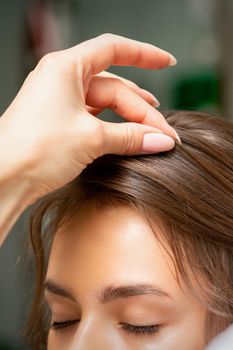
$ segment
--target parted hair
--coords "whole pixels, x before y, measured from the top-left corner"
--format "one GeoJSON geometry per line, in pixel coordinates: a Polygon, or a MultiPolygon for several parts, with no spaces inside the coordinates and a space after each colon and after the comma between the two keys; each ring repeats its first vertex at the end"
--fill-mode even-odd
{"type": "Polygon", "coordinates": [[[164,229],[162,239],[168,244],[177,273],[178,279],[182,279],[195,296],[195,292],[190,274],[194,275],[205,297],[200,302],[204,302],[208,311],[205,325],[206,341],[210,339],[233,322],[233,124],[219,117],[202,112],[170,110],[163,113],[168,123],[176,129],[182,141],[182,145],[178,144],[170,151],[156,154],[127,156],[108,154],[100,157],[86,167],[80,175],[63,187],[48,194],[40,199],[30,207],[29,226],[29,240],[33,252],[35,285],[33,302],[24,333],[32,349],[37,350],[45,349],[49,325],[49,317],[43,297],[43,283],[45,278],[51,245],[58,228],[70,220],[80,208],[91,203],[96,205],[100,210],[108,206],[116,206],[120,204],[126,204],[138,209],[145,217],[151,226],[159,221],[164,229]]]}

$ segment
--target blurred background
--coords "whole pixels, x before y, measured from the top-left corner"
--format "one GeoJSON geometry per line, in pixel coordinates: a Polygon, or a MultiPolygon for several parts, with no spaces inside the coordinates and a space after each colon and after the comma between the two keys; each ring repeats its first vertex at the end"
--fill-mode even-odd
{"type": "MultiPolygon", "coordinates": [[[[172,53],[178,60],[177,66],[159,71],[142,70],[132,67],[112,67],[108,70],[127,78],[155,94],[161,104],[160,110],[172,108],[202,110],[212,112],[220,117],[233,121],[233,0],[117,0],[29,0],[0,0],[0,115],[4,112],[16,94],[28,73],[33,69],[40,58],[48,52],[66,48],[103,33],[108,32],[151,43],[172,53]]],[[[24,248],[28,214],[27,209],[13,227],[9,237],[1,249],[0,260],[0,350],[18,349],[27,349],[19,335],[28,313],[33,292],[33,286],[28,269],[24,260],[25,253],[24,248]]],[[[121,118],[107,109],[99,116],[104,120],[122,122],[121,118]]]]}

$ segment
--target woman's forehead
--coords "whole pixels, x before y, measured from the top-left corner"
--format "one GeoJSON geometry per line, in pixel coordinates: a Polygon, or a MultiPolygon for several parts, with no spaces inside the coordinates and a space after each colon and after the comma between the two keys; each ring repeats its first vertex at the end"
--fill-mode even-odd
{"type": "Polygon", "coordinates": [[[79,260],[86,255],[97,256],[99,252],[104,257],[109,254],[112,262],[116,257],[118,261],[123,260],[135,259],[141,263],[145,260],[156,259],[156,263],[159,260],[167,260],[164,256],[165,252],[148,223],[143,218],[136,210],[127,206],[120,206],[116,208],[107,208],[103,210],[96,210],[92,208],[78,212],[67,225],[61,228],[57,233],[54,240],[52,250],[62,250],[64,254],[67,251],[71,256],[71,252],[75,252],[76,257],[78,253],[79,260]]]}
{"type": "Polygon", "coordinates": [[[64,228],[59,231],[55,237],[50,256],[48,271],[48,276],[53,276],[57,279],[66,279],[71,284],[75,281],[85,281],[89,288],[94,288],[95,285],[134,282],[155,284],[166,290],[172,290],[173,294],[180,294],[180,289],[176,280],[173,265],[170,257],[156,238],[150,227],[138,212],[131,208],[123,206],[102,211],[85,211],[81,212],[64,228]]]}

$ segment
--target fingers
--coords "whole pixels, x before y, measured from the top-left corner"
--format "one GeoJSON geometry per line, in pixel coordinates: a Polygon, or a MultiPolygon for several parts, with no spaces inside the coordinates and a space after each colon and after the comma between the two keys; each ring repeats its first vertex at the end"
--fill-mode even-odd
{"type": "Polygon", "coordinates": [[[176,137],[174,130],[166,121],[162,114],[149,104],[140,96],[118,79],[112,78],[106,78],[99,76],[95,76],[92,80],[89,86],[89,89],[86,96],[86,104],[98,110],[109,108],[126,120],[132,122],[148,125],[159,129],[169,136],[175,139],[176,137]]]}
{"type": "Polygon", "coordinates": [[[111,65],[130,66],[135,66],[140,68],[159,69],[176,64],[176,59],[169,53],[151,44],[141,42],[120,36],[111,34],[104,34],[89,40],[64,51],[69,51],[75,61],[79,57],[79,62],[83,60],[84,75],[94,75],[106,69],[111,65]]]}
{"type": "MultiPolygon", "coordinates": [[[[131,89],[133,91],[143,98],[146,101],[154,107],[159,107],[160,105],[159,101],[155,98],[155,96],[148,91],[140,88],[140,87],[133,82],[127,79],[121,77],[109,72],[104,71],[104,72],[99,73],[92,78],[93,80],[97,77],[113,78],[118,79],[131,89]]],[[[93,115],[96,116],[101,113],[104,109],[105,108],[95,108],[91,106],[86,105],[88,112],[93,115]]]]}
{"type": "Polygon", "coordinates": [[[119,79],[121,81],[135,92],[153,106],[155,107],[159,107],[160,105],[159,101],[157,100],[155,96],[148,91],[139,87],[138,85],[133,82],[129,80],[114,74],[109,72],[104,71],[102,72],[97,74],[96,76],[100,76],[102,77],[119,79]]]}
{"type": "Polygon", "coordinates": [[[174,140],[170,137],[164,134],[158,129],[147,126],[134,123],[112,123],[104,121],[101,121],[103,140],[102,145],[101,154],[107,154],[132,155],[153,153],[157,153],[171,150],[175,145],[174,140]]]}

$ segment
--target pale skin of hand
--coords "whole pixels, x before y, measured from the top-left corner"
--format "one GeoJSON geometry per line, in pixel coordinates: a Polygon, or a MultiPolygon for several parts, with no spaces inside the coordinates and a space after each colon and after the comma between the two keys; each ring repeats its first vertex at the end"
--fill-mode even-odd
{"type": "Polygon", "coordinates": [[[164,68],[175,63],[174,57],[165,51],[152,45],[111,34],[105,34],[75,46],[61,51],[50,53],[43,57],[35,68],[28,76],[14,100],[0,119],[0,161],[1,165],[0,186],[0,207],[2,215],[0,225],[0,243],[2,243],[8,232],[25,208],[44,195],[65,185],[79,175],[87,165],[100,156],[109,153],[130,155],[166,151],[173,148],[177,136],[173,128],[169,126],[162,114],[154,108],[157,103],[152,95],[128,80],[104,71],[111,65],[134,66],[141,68],[154,69],[164,68]],[[125,119],[127,123],[113,123],[102,121],[95,116],[105,108],[109,108],[125,119]],[[161,139],[155,139],[150,149],[142,149],[144,135],[155,133],[160,137],[165,134],[165,145],[161,139]]]}

